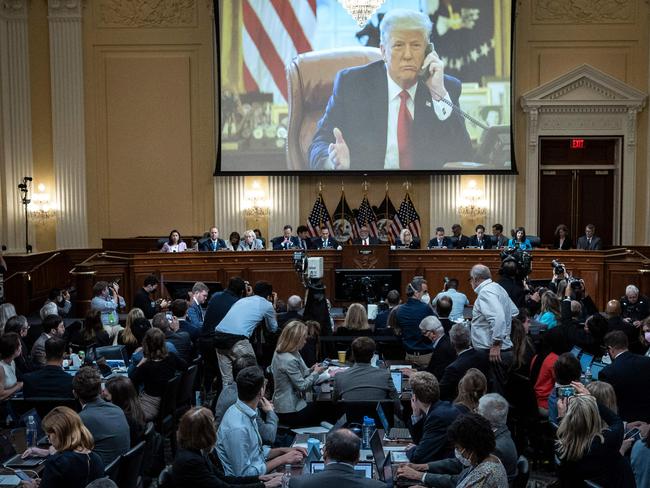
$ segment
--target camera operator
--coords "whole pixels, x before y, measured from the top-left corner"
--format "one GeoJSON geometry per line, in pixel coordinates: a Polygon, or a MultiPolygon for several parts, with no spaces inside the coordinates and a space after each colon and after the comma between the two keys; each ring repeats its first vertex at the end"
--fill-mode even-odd
{"type": "Polygon", "coordinates": [[[523,279],[516,258],[511,255],[504,258],[498,273],[502,276],[501,277],[498,282],[506,291],[508,295],[518,308],[523,308],[526,303],[526,291],[523,279]]]}
{"type": "Polygon", "coordinates": [[[579,318],[581,322],[585,322],[586,318],[594,314],[598,313],[598,309],[586,290],[584,284],[583,280],[572,276],[568,273],[564,264],[560,263],[556,260],[552,260],[553,272],[553,276],[549,284],[549,289],[554,292],[559,296],[567,296],[572,300],[579,302],[582,308],[579,318]],[[566,289],[571,290],[567,295],[566,289]]]}

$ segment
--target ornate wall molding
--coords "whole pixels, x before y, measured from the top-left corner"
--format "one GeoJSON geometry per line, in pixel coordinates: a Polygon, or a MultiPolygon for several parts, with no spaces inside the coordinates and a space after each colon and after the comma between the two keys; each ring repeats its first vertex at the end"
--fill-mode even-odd
{"type": "Polygon", "coordinates": [[[635,22],[636,10],[636,0],[536,0],[533,4],[533,22],[541,24],[597,24],[630,23],[635,22]]]}
{"type": "Polygon", "coordinates": [[[0,19],[16,19],[27,20],[27,0],[2,0],[0,3],[0,19]]]}
{"type": "Polygon", "coordinates": [[[97,22],[99,28],[139,28],[188,27],[195,26],[197,21],[196,0],[147,0],[135,2],[131,0],[100,0],[97,22]]]}
{"type": "Polygon", "coordinates": [[[69,18],[74,19],[81,19],[82,14],[83,0],[48,0],[48,15],[50,19],[55,17],[61,19],[69,18]]]}

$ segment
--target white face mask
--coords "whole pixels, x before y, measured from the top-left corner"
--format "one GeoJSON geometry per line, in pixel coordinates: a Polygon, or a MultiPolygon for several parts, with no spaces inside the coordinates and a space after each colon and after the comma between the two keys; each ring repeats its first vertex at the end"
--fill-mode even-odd
{"type": "Polygon", "coordinates": [[[430,294],[426,293],[422,295],[420,299],[423,303],[428,304],[429,304],[431,300],[429,295],[430,294]]]}
{"type": "Polygon", "coordinates": [[[456,448],[454,452],[456,459],[465,467],[467,467],[471,466],[471,461],[468,459],[456,448]]]}

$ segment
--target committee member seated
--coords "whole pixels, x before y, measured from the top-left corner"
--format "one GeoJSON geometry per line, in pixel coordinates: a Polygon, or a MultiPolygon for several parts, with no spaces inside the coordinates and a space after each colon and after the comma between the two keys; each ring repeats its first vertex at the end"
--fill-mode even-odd
{"type": "Polygon", "coordinates": [[[289,488],[322,488],[326,487],[349,488],[386,488],[386,484],[380,481],[361,477],[355,472],[354,467],[359,461],[361,442],[359,437],[348,429],[338,429],[327,436],[323,452],[323,458],[326,465],[324,470],[316,474],[292,477],[289,484],[289,488]]]}
{"type": "Polygon", "coordinates": [[[595,235],[595,226],[592,224],[588,224],[585,228],[585,235],[578,238],[577,243],[577,249],[588,250],[602,250],[602,242],[601,238],[595,235]]]}
{"type": "Polygon", "coordinates": [[[176,252],[183,252],[187,250],[187,246],[185,242],[181,238],[180,234],[178,230],[175,229],[170,232],[168,240],[164,243],[161,249],[161,252],[169,253],[176,252]]]}
{"type": "Polygon", "coordinates": [[[339,245],[336,239],[332,238],[328,227],[322,226],[320,233],[320,237],[314,239],[312,243],[315,249],[336,249],[339,245]]]}
{"type": "Polygon", "coordinates": [[[508,247],[523,250],[532,250],[532,245],[530,241],[526,236],[526,232],[524,227],[516,227],[514,237],[508,241],[508,247]]]}
{"type": "Polygon", "coordinates": [[[506,247],[508,242],[508,238],[503,234],[503,225],[499,223],[492,225],[492,234],[491,239],[493,243],[493,247],[499,249],[506,247]]]}
{"type": "Polygon", "coordinates": [[[67,398],[73,398],[72,385],[72,381],[73,377],[64,371],[62,367],[66,346],[65,342],[61,339],[57,337],[50,337],[45,343],[45,355],[46,363],[42,368],[23,376],[23,394],[25,398],[38,397],[67,398]]]}
{"type": "Polygon", "coordinates": [[[455,239],[454,247],[458,249],[463,249],[469,245],[469,237],[462,233],[462,226],[459,224],[453,224],[451,230],[452,228],[452,234],[455,239]]]}
{"type": "Polygon", "coordinates": [[[301,248],[301,243],[300,239],[296,236],[292,235],[293,230],[292,226],[287,224],[283,228],[283,235],[276,237],[271,240],[273,250],[285,250],[297,248],[301,248]]]}
{"type": "Polygon", "coordinates": [[[333,401],[343,400],[348,401],[377,401],[389,399],[398,400],[399,398],[389,370],[385,368],[376,368],[371,366],[370,362],[376,350],[376,342],[369,337],[358,337],[352,342],[351,347],[354,365],[348,369],[337,374],[334,378],[334,385],[332,396],[333,401]]]}
{"type": "Polygon", "coordinates": [[[440,169],[448,161],[471,161],[473,156],[470,141],[463,118],[446,103],[458,104],[461,88],[459,80],[444,74],[444,65],[435,50],[427,51],[432,24],[427,16],[419,12],[401,9],[391,9],[380,23],[380,44],[383,60],[363,66],[345,69],[338,73],[325,113],[319,122],[309,150],[310,168],[319,170],[402,169],[440,169]],[[424,69],[423,78],[419,77],[420,69],[424,69]]]}
{"type": "Polygon", "coordinates": [[[304,250],[311,249],[313,248],[312,241],[310,234],[309,228],[304,225],[299,225],[296,231],[299,242],[299,247],[304,250]]]}
{"type": "Polygon", "coordinates": [[[573,244],[571,240],[569,231],[568,227],[564,224],[559,224],[556,229],[554,235],[553,249],[568,250],[572,248],[573,244]]]}
{"type": "Polygon", "coordinates": [[[73,393],[83,407],[79,416],[92,435],[95,443],[94,452],[98,454],[105,466],[128,451],[130,446],[130,433],[129,426],[124,413],[121,408],[100,398],[102,380],[97,370],[89,366],[81,368],[73,379],[73,393]]]}
{"type": "Polygon", "coordinates": [[[362,225],[359,230],[359,238],[353,239],[352,244],[356,245],[360,245],[364,246],[381,244],[380,240],[376,237],[370,235],[369,229],[367,225],[362,225]]]}
{"type": "Polygon", "coordinates": [[[255,232],[252,230],[248,230],[243,233],[243,237],[236,251],[245,251],[264,250],[264,246],[261,239],[257,238],[255,232]]]}
{"type": "Polygon", "coordinates": [[[420,238],[414,238],[411,232],[408,228],[403,228],[400,232],[399,238],[395,242],[395,247],[397,248],[416,249],[420,249],[420,238]]]}
{"type": "Polygon", "coordinates": [[[200,241],[199,246],[199,251],[213,252],[227,249],[226,243],[223,239],[219,238],[219,231],[217,227],[211,227],[209,231],[209,237],[205,240],[200,241]]]}
{"type": "Polygon", "coordinates": [[[475,235],[469,238],[467,246],[472,247],[483,249],[491,249],[492,245],[491,239],[485,235],[485,227],[480,224],[475,227],[475,235]]]}
{"type": "Polygon", "coordinates": [[[255,419],[257,415],[257,408],[264,393],[264,377],[260,368],[255,366],[243,369],[236,377],[238,396],[237,402],[229,408],[223,418],[217,433],[217,453],[227,476],[258,476],[268,473],[285,464],[295,464],[301,462],[306,454],[305,449],[271,448],[262,444],[262,440],[255,419]]]}
{"type": "Polygon", "coordinates": [[[448,249],[453,248],[453,245],[451,239],[445,235],[445,229],[442,227],[437,227],[435,231],[435,237],[430,240],[427,245],[427,249],[448,249]]]}
{"type": "Polygon", "coordinates": [[[450,457],[453,453],[449,448],[447,436],[447,429],[460,413],[458,409],[448,401],[440,400],[440,392],[437,379],[429,372],[417,372],[410,377],[410,385],[412,390],[411,399],[412,414],[410,428],[411,435],[415,445],[406,451],[409,461],[415,463],[421,463],[450,457]]]}

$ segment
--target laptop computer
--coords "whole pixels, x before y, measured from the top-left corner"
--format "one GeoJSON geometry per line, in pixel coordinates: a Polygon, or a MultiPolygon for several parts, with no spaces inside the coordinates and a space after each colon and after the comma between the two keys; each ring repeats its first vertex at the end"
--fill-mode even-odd
{"type": "Polygon", "coordinates": [[[401,440],[410,441],[412,438],[410,433],[407,428],[391,428],[382,406],[378,401],[376,409],[377,415],[382,425],[385,434],[385,438],[389,440],[401,440]]]}
{"type": "Polygon", "coordinates": [[[597,380],[599,379],[599,375],[600,373],[606,366],[604,363],[600,362],[594,362],[591,364],[591,368],[592,380],[597,380]]]}
{"type": "Polygon", "coordinates": [[[594,356],[585,352],[583,352],[580,358],[581,368],[582,368],[582,372],[586,372],[587,368],[591,367],[592,361],[593,363],[594,356]]]}
{"type": "Polygon", "coordinates": [[[381,438],[380,439],[379,431],[376,429],[370,439],[370,447],[373,457],[376,468],[378,473],[381,474],[383,470],[386,459],[381,438]]]}
{"type": "MultiPolygon", "coordinates": [[[[357,475],[369,479],[373,479],[374,472],[373,471],[373,464],[369,462],[359,462],[353,467],[357,475]]],[[[310,466],[310,474],[314,474],[320,472],[324,470],[326,465],[324,462],[312,462],[310,466]]]]}
{"type": "Polygon", "coordinates": [[[383,471],[382,469],[381,473],[384,477],[379,479],[385,482],[387,487],[393,486],[396,487],[408,487],[416,485],[421,484],[420,482],[411,480],[397,478],[396,474],[394,471],[392,456],[392,452],[387,456],[383,471]]]}
{"type": "Polygon", "coordinates": [[[343,414],[332,427],[327,433],[304,433],[296,434],[294,441],[294,444],[302,444],[307,443],[307,440],[311,438],[318,439],[323,445],[326,441],[326,438],[329,433],[334,431],[340,428],[344,427],[347,422],[347,418],[345,414],[343,414]]]}
{"type": "Polygon", "coordinates": [[[18,476],[14,475],[0,475],[0,488],[12,488],[19,487],[22,481],[18,476]]]}
{"type": "Polygon", "coordinates": [[[579,358],[580,354],[582,353],[582,349],[580,347],[576,346],[575,346],[571,349],[570,353],[577,358],[579,358]]]}

